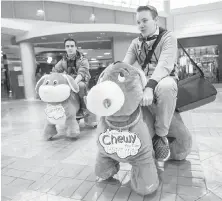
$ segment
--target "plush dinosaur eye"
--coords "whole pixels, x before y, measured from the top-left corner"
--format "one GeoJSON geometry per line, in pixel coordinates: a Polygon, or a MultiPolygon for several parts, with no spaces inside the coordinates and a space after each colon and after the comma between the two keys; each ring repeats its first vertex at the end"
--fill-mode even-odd
{"type": "Polygon", "coordinates": [[[54,85],[58,84],[58,82],[59,81],[55,80],[53,82],[54,85]]]}
{"type": "Polygon", "coordinates": [[[45,84],[48,85],[50,82],[50,80],[46,80],[45,84]]]}
{"type": "Polygon", "coordinates": [[[124,72],[121,72],[118,74],[118,78],[119,82],[124,82],[125,81],[125,77],[123,73],[124,72]]]}

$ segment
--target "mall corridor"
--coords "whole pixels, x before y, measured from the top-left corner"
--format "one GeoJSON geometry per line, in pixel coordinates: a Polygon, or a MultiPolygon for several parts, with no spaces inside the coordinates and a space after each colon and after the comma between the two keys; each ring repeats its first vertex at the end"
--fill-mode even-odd
{"type": "MultiPolygon", "coordinates": [[[[222,40],[222,0],[189,0],[185,1],[171,0],[34,0],[1,0],[1,201],[222,201],[222,40]],[[193,146],[190,154],[185,161],[168,161],[165,165],[165,171],[159,174],[161,182],[157,191],[150,196],[141,196],[132,191],[130,184],[130,176],[131,165],[120,163],[120,171],[111,179],[104,181],[99,180],[94,173],[94,169],[97,152],[97,129],[88,127],[80,120],[80,128],[81,132],[78,139],[72,139],[60,134],[53,137],[52,141],[45,141],[43,135],[45,120],[44,104],[40,99],[44,100],[41,94],[49,89],[49,95],[44,95],[48,102],[62,102],[65,106],[48,107],[47,114],[60,122],[64,121],[64,107],[67,117],[76,109],[71,109],[69,87],[78,94],[81,100],[80,106],[77,97],[76,104],[81,116],[85,114],[84,96],[99,82],[105,77],[112,82],[112,75],[101,76],[106,68],[117,61],[123,61],[143,70],[149,81],[142,75],[131,74],[128,68],[118,73],[118,82],[122,88],[130,91],[128,95],[123,89],[120,93],[115,89],[111,90],[111,84],[105,85],[104,93],[95,96],[100,98],[113,92],[116,99],[105,98],[102,102],[105,108],[115,108],[115,104],[122,99],[127,107],[127,115],[131,109],[131,96],[137,99],[142,98],[142,85],[146,88],[143,98],[143,102],[152,103],[153,88],[155,99],[161,103],[159,108],[169,114],[174,111],[172,99],[176,99],[176,88],[175,82],[163,82],[167,75],[177,77],[184,83],[188,83],[188,90],[191,96],[211,92],[196,79],[200,73],[218,89],[217,99],[212,103],[181,114],[182,118],[192,134],[193,140],[193,146]],[[60,75],[55,79],[51,73],[55,71],[66,73],[76,80],[60,75]],[[45,76],[52,75],[52,79],[47,78],[42,89],[42,82],[45,76]],[[137,85],[141,93],[137,95],[133,90],[137,91],[137,85]],[[192,85],[191,79],[199,85],[192,85]],[[168,92],[173,90],[174,95],[168,92]],[[127,76],[133,78],[132,82],[127,76]],[[141,78],[141,83],[136,79],[141,78]]],[[[133,120],[137,113],[137,109],[128,120],[123,116],[124,121],[131,126],[140,121],[139,116],[133,120]]],[[[166,120],[170,119],[171,114],[164,119],[163,124],[158,128],[166,127],[166,120]]],[[[73,123],[70,129],[73,133],[79,133],[73,123]]],[[[191,101],[190,97],[185,95],[180,100],[191,101]]],[[[143,151],[142,143],[135,145],[143,151]]],[[[121,143],[123,138],[113,137],[121,143]]],[[[142,175],[140,171],[136,180],[142,175]]],[[[94,105],[96,101],[88,102],[94,105]]],[[[138,128],[144,131],[143,126],[138,128]]],[[[161,143],[159,147],[164,148],[161,143]]]]}
{"type": "Polygon", "coordinates": [[[130,167],[126,164],[121,164],[121,169],[113,180],[101,182],[97,180],[93,172],[97,148],[95,139],[96,133],[96,129],[87,128],[81,123],[81,134],[78,140],[70,140],[61,135],[56,137],[51,141],[44,141],[42,134],[44,119],[43,103],[39,101],[35,101],[31,102],[22,100],[6,102],[2,102],[2,110],[1,114],[2,118],[2,160],[1,164],[2,184],[2,201],[75,201],[79,200],[92,201],[177,201],[218,201],[222,200],[222,149],[221,145],[222,135],[222,91],[220,88],[216,101],[210,104],[192,111],[183,113],[183,119],[193,135],[194,143],[192,152],[188,157],[186,161],[178,162],[167,162],[164,174],[161,175],[162,183],[155,194],[148,196],[142,197],[132,192],[129,186],[129,173],[130,167]]]}

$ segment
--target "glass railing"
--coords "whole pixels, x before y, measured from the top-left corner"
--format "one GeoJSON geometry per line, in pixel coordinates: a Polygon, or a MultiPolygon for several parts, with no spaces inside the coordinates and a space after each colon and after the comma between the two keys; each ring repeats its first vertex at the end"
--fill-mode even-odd
{"type": "Polygon", "coordinates": [[[118,7],[129,8],[137,8],[139,6],[146,5],[148,4],[153,6],[157,8],[158,11],[163,11],[163,1],[165,0],[84,0],[82,1],[88,2],[101,4],[106,5],[110,5],[118,7]]]}
{"type": "Polygon", "coordinates": [[[157,8],[158,11],[163,11],[164,9],[164,1],[170,1],[170,5],[171,9],[181,8],[191,6],[195,6],[205,4],[213,3],[217,2],[221,2],[222,0],[188,0],[184,1],[178,0],[84,0],[82,1],[88,2],[101,4],[106,5],[110,5],[119,7],[132,8],[136,8],[139,6],[148,4],[153,6],[157,8]]]}
{"type": "Polygon", "coordinates": [[[218,2],[222,2],[222,0],[194,0],[196,1],[192,0],[181,1],[175,0],[170,0],[170,3],[171,9],[184,8],[182,7],[194,6],[206,4],[218,2]]]}

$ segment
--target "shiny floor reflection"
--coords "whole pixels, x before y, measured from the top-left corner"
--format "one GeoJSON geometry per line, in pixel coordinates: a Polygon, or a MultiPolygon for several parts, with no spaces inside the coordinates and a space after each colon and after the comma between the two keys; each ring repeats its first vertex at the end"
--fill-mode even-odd
{"type": "Polygon", "coordinates": [[[129,184],[130,172],[130,166],[126,164],[121,164],[121,169],[117,175],[112,179],[108,181],[103,181],[97,180],[93,172],[96,154],[96,142],[95,138],[96,130],[91,128],[86,127],[81,122],[81,137],[77,140],[72,140],[61,135],[56,136],[52,141],[44,141],[42,134],[44,123],[44,118],[43,104],[38,101],[31,102],[25,101],[20,101],[2,102],[1,107],[1,115],[2,119],[1,132],[2,139],[1,178],[2,184],[1,189],[2,201],[10,200],[17,201],[69,201],[73,200],[98,201],[190,201],[198,200],[203,201],[217,201],[222,200],[222,148],[221,144],[222,138],[222,93],[219,93],[215,102],[205,106],[189,112],[182,113],[182,116],[187,126],[193,134],[194,143],[192,152],[188,157],[186,161],[178,162],[168,162],[165,167],[165,171],[161,176],[162,182],[157,192],[149,196],[142,197],[131,191],[129,184]]]}

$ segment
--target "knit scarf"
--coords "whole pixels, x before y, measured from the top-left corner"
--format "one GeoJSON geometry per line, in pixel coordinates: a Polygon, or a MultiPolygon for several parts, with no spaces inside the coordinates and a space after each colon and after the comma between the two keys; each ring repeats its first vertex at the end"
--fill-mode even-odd
{"type": "Polygon", "coordinates": [[[157,27],[156,31],[153,35],[148,37],[143,37],[140,33],[139,40],[141,43],[142,41],[141,46],[139,57],[142,62],[142,67],[144,63],[147,55],[151,48],[149,47],[152,47],[153,44],[157,38],[159,34],[159,27],[157,27]]]}

